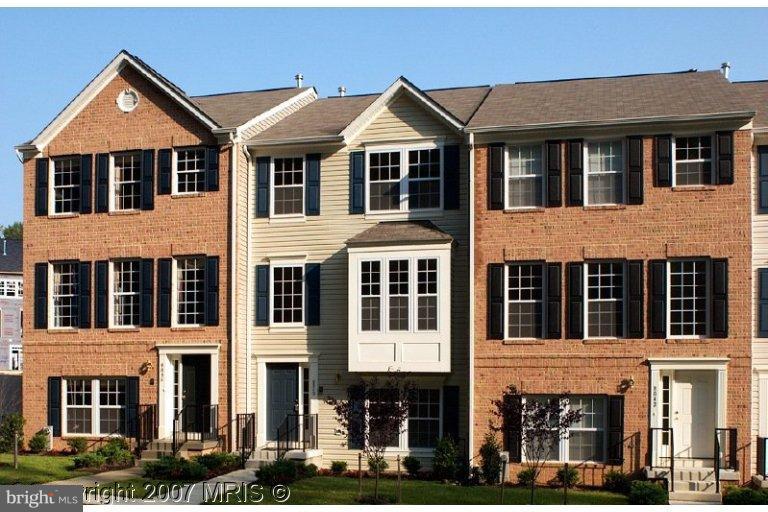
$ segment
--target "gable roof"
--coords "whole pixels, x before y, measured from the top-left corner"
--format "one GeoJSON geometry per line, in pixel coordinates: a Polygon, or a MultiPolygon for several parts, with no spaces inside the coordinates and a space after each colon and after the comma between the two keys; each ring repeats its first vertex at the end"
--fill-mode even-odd
{"type": "Polygon", "coordinates": [[[22,241],[13,239],[0,239],[0,273],[6,273],[21,274],[23,270],[23,258],[22,241]]]}
{"type": "Polygon", "coordinates": [[[735,90],[732,84],[718,71],[699,72],[692,70],[685,72],[508,84],[495,86],[467,125],[467,131],[481,131],[495,129],[530,129],[580,125],[584,126],[720,118],[752,117],[754,110],[735,90]]]}
{"type": "Polygon", "coordinates": [[[450,243],[454,240],[451,235],[443,231],[431,222],[426,220],[420,221],[401,221],[381,222],[347,240],[346,245],[350,247],[381,245],[414,244],[423,243],[450,243]]]}
{"type": "Polygon", "coordinates": [[[741,94],[756,112],[753,122],[753,129],[764,129],[768,128],[768,79],[763,81],[739,82],[734,83],[741,94]]]}
{"type": "Polygon", "coordinates": [[[274,108],[298,96],[314,90],[310,87],[294,88],[296,87],[254,91],[234,92],[190,97],[191,101],[218,123],[219,127],[229,127],[233,128],[241,126],[262,115],[274,108]]]}

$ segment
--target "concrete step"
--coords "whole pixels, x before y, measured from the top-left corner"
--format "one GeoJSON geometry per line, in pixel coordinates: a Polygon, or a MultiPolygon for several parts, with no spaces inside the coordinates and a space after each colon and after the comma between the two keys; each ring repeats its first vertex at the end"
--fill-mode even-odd
{"type": "Polygon", "coordinates": [[[669,493],[669,499],[670,503],[677,502],[713,503],[719,504],[722,503],[722,497],[719,493],[711,492],[680,491],[679,491],[669,493]]]}
{"type": "Polygon", "coordinates": [[[708,492],[715,493],[716,484],[714,480],[710,481],[703,481],[681,480],[676,479],[674,483],[674,492],[708,492]]]}
{"type": "Polygon", "coordinates": [[[679,469],[676,468],[674,474],[675,480],[688,481],[715,481],[715,473],[714,468],[679,469]]]}

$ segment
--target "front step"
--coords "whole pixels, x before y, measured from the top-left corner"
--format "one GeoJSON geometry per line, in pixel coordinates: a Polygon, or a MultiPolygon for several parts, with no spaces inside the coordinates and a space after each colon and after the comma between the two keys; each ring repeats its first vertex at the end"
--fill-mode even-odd
{"type": "MultiPolygon", "coordinates": [[[[180,457],[188,459],[192,457],[217,451],[219,447],[219,442],[215,440],[196,441],[188,441],[181,446],[178,453],[180,457]]],[[[168,440],[156,440],[149,443],[145,449],[141,451],[141,461],[145,462],[158,459],[162,456],[173,456],[173,442],[168,440]]]]}
{"type": "Polygon", "coordinates": [[[714,480],[710,481],[686,480],[678,480],[676,479],[674,483],[674,492],[702,492],[715,493],[716,483],[714,480]]]}
{"type": "Polygon", "coordinates": [[[722,504],[722,497],[719,493],[711,492],[680,491],[679,491],[669,493],[669,500],[670,504],[677,502],[688,502],[705,503],[722,504]]]}

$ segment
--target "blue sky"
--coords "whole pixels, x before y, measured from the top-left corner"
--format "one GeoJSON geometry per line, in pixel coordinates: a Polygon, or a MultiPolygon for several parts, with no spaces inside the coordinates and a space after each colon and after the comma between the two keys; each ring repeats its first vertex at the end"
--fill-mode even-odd
{"type": "Polygon", "coordinates": [[[768,10],[709,9],[705,10],[658,9],[648,10],[622,9],[324,9],[233,9],[137,9],[0,10],[0,225],[21,219],[21,167],[11,147],[33,136],[49,122],[122,47],[136,54],[191,95],[290,86],[295,72],[303,72],[306,83],[317,86],[321,96],[334,95],[339,84],[346,85],[348,94],[380,91],[402,74],[422,88],[431,88],[577,77],[718,68],[723,60],[732,62],[732,80],[768,79],[768,60],[764,59],[768,40],[768,10]]]}

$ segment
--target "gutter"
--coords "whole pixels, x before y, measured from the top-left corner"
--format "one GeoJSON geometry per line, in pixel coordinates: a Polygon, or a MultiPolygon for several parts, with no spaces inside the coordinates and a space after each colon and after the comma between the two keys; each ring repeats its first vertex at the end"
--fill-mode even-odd
{"type": "Polygon", "coordinates": [[[475,200],[474,179],[475,165],[474,142],[474,133],[469,132],[468,136],[469,158],[469,213],[468,217],[469,227],[469,332],[469,344],[468,399],[469,408],[468,413],[468,451],[467,455],[470,468],[474,452],[474,393],[474,370],[475,366],[474,353],[474,336],[475,302],[474,298],[475,290],[475,224],[474,220],[475,212],[475,200]]]}
{"type": "Polygon", "coordinates": [[[230,170],[230,241],[229,246],[230,256],[229,261],[230,267],[229,290],[229,317],[230,341],[228,345],[229,393],[230,439],[230,449],[234,450],[235,446],[237,422],[236,375],[237,335],[236,309],[237,273],[237,200],[238,196],[237,191],[237,151],[239,143],[233,142],[231,147],[230,170]]]}

